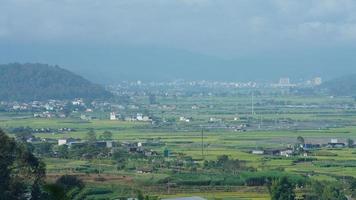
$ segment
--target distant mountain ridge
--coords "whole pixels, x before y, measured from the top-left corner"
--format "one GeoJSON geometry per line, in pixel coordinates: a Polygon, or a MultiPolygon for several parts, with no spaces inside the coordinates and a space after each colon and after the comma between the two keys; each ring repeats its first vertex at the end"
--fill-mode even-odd
{"type": "Polygon", "coordinates": [[[190,80],[233,81],[277,81],[282,77],[288,77],[292,80],[306,80],[315,77],[321,77],[326,80],[338,77],[348,73],[356,73],[356,59],[354,48],[345,48],[338,50],[340,54],[332,56],[333,48],[301,50],[302,49],[294,49],[289,51],[240,55],[230,58],[222,57],[196,52],[187,51],[183,49],[174,49],[160,46],[104,45],[100,45],[88,44],[84,46],[64,44],[48,45],[11,44],[6,43],[0,46],[0,61],[9,63],[14,62],[30,62],[55,63],[92,81],[102,84],[117,84],[123,81],[171,81],[179,79],[190,80]]]}
{"type": "Polygon", "coordinates": [[[13,63],[7,64],[0,65],[0,100],[6,100],[25,101],[36,100],[59,99],[88,98],[92,99],[103,98],[107,98],[112,96],[111,92],[106,91],[102,86],[92,83],[80,76],[57,66],[51,66],[46,64],[32,63],[21,64],[19,63],[13,63]]]}
{"type": "Polygon", "coordinates": [[[326,90],[329,94],[333,95],[344,96],[356,96],[356,74],[351,74],[349,75],[340,77],[326,82],[321,85],[321,89],[326,90]]]}

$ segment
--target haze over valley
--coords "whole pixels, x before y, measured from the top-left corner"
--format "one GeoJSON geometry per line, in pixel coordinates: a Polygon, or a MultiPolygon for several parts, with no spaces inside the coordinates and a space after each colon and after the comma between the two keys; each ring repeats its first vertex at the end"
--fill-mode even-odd
{"type": "Polygon", "coordinates": [[[351,0],[108,0],[69,0],[59,1],[37,0],[0,0],[0,200],[267,200],[356,200],[356,2],[351,0]]]}

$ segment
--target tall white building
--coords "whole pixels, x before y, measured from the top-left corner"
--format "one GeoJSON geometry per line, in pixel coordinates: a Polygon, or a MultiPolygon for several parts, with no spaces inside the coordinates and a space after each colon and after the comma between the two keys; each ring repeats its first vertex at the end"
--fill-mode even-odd
{"type": "Polygon", "coordinates": [[[281,86],[286,85],[290,85],[290,79],[288,78],[280,78],[279,83],[281,86]]]}
{"type": "Polygon", "coordinates": [[[322,78],[320,77],[315,77],[312,81],[313,85],[316,85],[317,86],[322,84],[322,78]]]}

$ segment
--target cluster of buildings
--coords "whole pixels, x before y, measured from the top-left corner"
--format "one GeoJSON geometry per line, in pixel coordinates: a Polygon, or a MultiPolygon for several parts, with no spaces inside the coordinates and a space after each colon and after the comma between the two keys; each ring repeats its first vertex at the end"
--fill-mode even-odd
{"type": "Polygon", "coordinates": [[[278,83],[273,83],[269,86],[276,88],[284,88],[301,87],[313,87],[321,85],[323,82],[321,77],[315,77],[309,80],[293,83],[289,77],[282,77],[284,78],[280,78],[278,83]]]}
{"type": "Polygon", "coordinates": [[[71,101],[65,100],[52,100],[42,101],[20,102],[15,101],[11,102],[6,102],[4,101],[0,102],[0,105],[4,112],[29,112],[33,113],[33,117],[38,118],[51,118],[56,117],[63,118],[67,117],[68,113],[68,109],[72,109],[69,111],[74,111],[80,109],[77,107],[81,106],[85,106],[85,105],[82,99],[75,99],[71,101]]]}
{"type": "Polygon", "coordinates": [[[261,150],[263,149],[256,150],[252,150],[251,153],[257,155],[262,155],[281,156],[288,157],[302,153],[303,156],[307,156],[309,151],[319,149],[322,147],[331,148],[344,148],[348,145],[342,142],[339,142],[338,139],[331,139],[329,143],[323,144],[315,144],[309,143],[303,144],[297,147],[284,148],[278,149],[271,149],[261,150]]]}
{"type": "MultiPolygon", "coordinates": [[[[67,145],[69,147],[78,147],[82,146],[87,142],[85,141],[84,141],[72,138],[64,138],[62,139],[58,139],[57,144],[59,146],[63,145],[67,145]]],[[[98,147],[102,147],[111,148],[115,146],[117,142],[109,140],[104,140],[106,141],[95,141],[95,145],[98,147]]]]}
{"type": "Polygon", "coordinates": [[[125,117],[120,115],[115,112],[110,112],[109,119],[112,120],[116,120],[133,121],[138,121],[149,122],[153,120],[149,117],[150,116],[144,115],[141,113],[137,113],[136,116],[125,116],[125,117]]]}
{"type": "Polygon", "coordinates": [[[181,116],[180,118],[179,116],[179,121],[182,122],[191,122],[192,120],[192,118],[191,117],[187,117],[181,116]]]}
{"type": "MultiPolygon", "coordinates": [[[[130,153],[140,154],[149,157],[158,155],[158,153],[150,149],[149,149],[145,147],[152,146],[159,146],[163,145],[160,141],[156,141],[136,142],[129,142],[125,141],[121,143],[111,140],[99,140],[94,142],[94,144],[97,147],[107,148],[112,149],[120,146],[124,148],[130,153]]],[[[83,146],[88,142],[83,140],[71,138],[62,138],[57,140],[57,145],[59,146],[66,145],[70,148],[75,147],[79,147],[83,146]]]]}
{"type": "Polygon", "coordinates": [[[21,102],[16,102],[18,101],[9,102],[1,101],[0,104],[2,108],[6,111],[10,112],[14,112],[19,111],[27,112],[52,111],[59,111],[63,110],[67,103],[67,101],[55,100],[50,100],[46,101],[41,101],[21,102]]]}

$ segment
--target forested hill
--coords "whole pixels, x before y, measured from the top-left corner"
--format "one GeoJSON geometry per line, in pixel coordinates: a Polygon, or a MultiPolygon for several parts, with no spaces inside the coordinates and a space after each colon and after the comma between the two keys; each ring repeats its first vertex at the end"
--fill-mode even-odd
{"type": "Polygon", "coordinates": [[[356,96],[356,74],[350,74],[352,75],[345,76],[328,81],[322,84],[321,87],[322,89],[327,91],[328,93],[332,95],[351,96],[356,96]]]}
{"type": "Polygon", "coordinates": [[[14,63],[8,64],[0,65],[0,100],[8,100],[25,101],[36,100],[59,99],[87,98],[94,99],[98,99],[112,97],[111,93],[107,91],[100,85],[94,84],[80,76],[57,66],[52,66],[44,64],[25,64],[14,63]]]}

